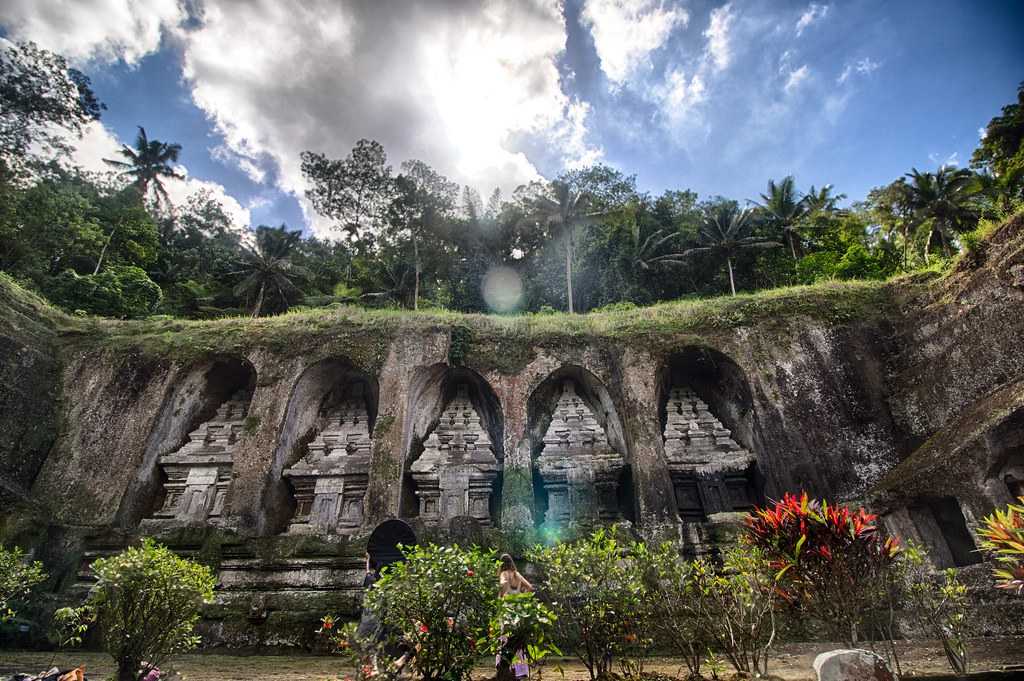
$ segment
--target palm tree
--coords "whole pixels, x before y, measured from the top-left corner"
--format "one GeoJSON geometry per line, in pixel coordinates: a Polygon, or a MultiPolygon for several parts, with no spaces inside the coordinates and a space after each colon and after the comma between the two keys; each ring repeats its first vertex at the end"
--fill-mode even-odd
{"type": "Polygon", "coordinates": [[[161,198],[169,204],[169,198],[161,178],[184,179],[184,176],[175,172],[170,164],[175,163],[182,148],[180,144],[163,142],[149,139],[144,128],[140,125],[134,148],[123,145],[119,153],[126,161],[103,159],[107,164],[120,169],[122,175],[133,178],[133,184],[142,197],[146,197],[152,186],[158,205],[161,198]]]}
{"type": "Polygon", "coordinates": [[[674,251],[662,254],[662,248],[682,235],[677,232],[666,233],[666,229],[659,229],[644,237],[642,231],[640,220],[634,220],[630,226],[628,248],[626,252],[630,265],[638,270],[649,271],[659,264],[678,263],[682,262],[685,258],[682,252],[674,251]]]}
{"type": "Polygon", "coordinates": [[[727,203],[711,209],[710,213],[706,216],[700,229],[699,240],[700,246],[689,248],[680,255],[684,257],[701,254],[716,254],[725,257],[728,269],[731,292],[734,297],[736,293],[732,263],[732,258],[742,250],[781,247],[783,244],[764,237],[750,236],[752,225],[751,219],[753,214],[750,209],[741,210],[733,204],[727,203]]]}
{"type": "Polygon", "coordinates": [[[947,258],[950,254],[950,242],[956,234],[972,228],[977,223],[978,211],[972,200],[980,193],[981,185],[974,174],[969,169],[960,169],[950,166],[943,166],[935,173],[921,172],[914,168],[905,176],[911,180],[908,186],[909,203],[918,219],[931,221],[925,244],[925,258],[926,264],[932,244],[937,238],[947,258]]]}
{"type": "Polygon", "coordinates": [[[847,198],[846,194],[833,194],[833,185],[827,183],[819,190],[812,185],[810,189],[803,198],[804,205],[806,210],[811,213],[819,211],[832,212],[837,211],[837,203],[847,198]]]}
{"type": "Polygon", "coordinates": [[[550,182],[547,195],[539,194],[532,198],[531,217],[544,224],[554,231],[562,232],[566,240],[566,258],[565,262],[568,308],[570,314],[574,312],[572,284],[572,264],[574,256],[575,232],[578,227],[594,224],[599,213],[590,211],[590,197],[584,192],[577,189],[570,183],[560,180],[550,182]]]}
{"type": "Polygon", "coordinates": [[[288,232],[284,224],[277,228],[260,226],[257,230],[255,248],[244,247],[241,268],[233,273],[244,275],[244,279],[234,288],[235,295],[249,299],[255,294],[255,303],[253,307],[252,317],[257,318],[261,313],[268,294],[277,296],[281,307],[285,312],[289,304],[289,299],[302,293],[294,281],[308,279],[311,275],[305,268],[293,264],[290,259],[292,251],[301,240],[301,233],[297,231],[288,232]]]}
{"type": "Polygon", "coordinates": [[[796,192],[794,176],[788,176],[778,183],[773,180],[769,180],[766,193],[760,195],[763,203],[759,205],[775,226],[781,230],[784,239],[788,241],[793,259],[797,260],[796,242],[798,238],[796,231],[796,223],[807,213],[807,207],[796,192]]]}

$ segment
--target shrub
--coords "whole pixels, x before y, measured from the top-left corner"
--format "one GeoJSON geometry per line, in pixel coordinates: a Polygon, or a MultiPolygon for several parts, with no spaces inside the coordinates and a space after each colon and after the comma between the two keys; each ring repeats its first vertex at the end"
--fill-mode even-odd
{"type": "Polygon", "coordinates": [[[9,550],[0,545],[0,624],[13,618],[16,614],[12,607],[14,602],[28,595],[35,586],[46,579],[47,575],[43,570],[40,562],[29,562],[25,560],[23,550],[18,547],[9,550]]]}
{"type": "Polygon", "coordinates": [[[702,661],[711,644],[711,637],[704,620],[703,609],[697,599],[697,587],[694,580],[695,572],[694,562],[682,560],[676,545],[666,542],[649,554],[650,561],[646,572],[648,587],[645,611],[645,619],[660,644],[683,658],[692,679],[699,679],[702,661]]]}
{"type": "Polygon", "coordinates": [[[529,663],[539,662],[550,653],[561,654],[561,652],[549,639],[556,616],[546,605],[538,600],[533,593],[509,594],[500,599],[490,625],[488,635],[488,651],[499,656],[506,667],[520,651],[524,652],[529,663]]]}
{"type": "Polygon", "coordinates": [[[48,290],[49,297],[57,304],[69,310],[83,310],[90,314],[122,318],[145,317],[157,308],[162,298],[161,290],[142,269],[134,266],[111,266],[97,274],[79,275],[72,270],[66,270],[54,279],[48,290]]]}
{"type": "Polygon", "coordinates": [[[982,538],[981,547],[994,555],[996,563],[993,573],[999,588],[1013,590],[1019,595],[1024,593],[1024,497],[1020,497],[1019,504],[1009,504],[1005,510],[997,509],[989,516],[984,519],[978,533],[982,538]]]}
{"type": "Polygon", "coordinates": [[[118,555],[93,561],[92,568],[98,579],[91,591],[88,603],[95,615],[105,649],[117,662],[117,681],[136,681],[161,663],[168,655],[191,648],[198,644],[198,636],[193,633],[202,605],[212,600],[215,580],[209,568],[182,558],[150,539],[144,539],[141,546],[128,549],[118,555]]]}
{"type": "Polygon", "coordinates": [[[777,573],[780,592],[789,603],[820,622],[829,634],[854,647],[865,633],[877,633],[887,620],[873,620],[885,606],[890,605],[896,577],[896,562],[900,550],[897,540],[883,537],[875,524],[876,516],[861,508],[854,511],[822,501],[811,500],[805,492],[799,497],[786,493],[782,500],[767,508],[757,509],[747,518],[743,539],[747,545],[761,549],[777,573]]]}
{"type": "Polygon", "coordinates": [[[715,649],[721,652],[740,675],[766,675],[770,649],[774,642],[776,633],[775,622],[776,584],[768,562],[759,548],[733,547],[725,553],[722,565],[717,568],[704,559],[692,563],[691,589],[695,602],[699,639],[712,641],[715,649]]]}
{"type": "Polygon", "coordinates": [[[551,606],[558,618],[555,625],[558,640],[568,646],[587,668],[592,680],[608,676],[612,658],[631,652],[643,631],[637,626],[644,602],[645,588],[641,562],[635,557],[646,550],[642,544],[620,540],[616,530],[597,530],[588,537],[575,542],[534,549],[529,556],[544,572],[538,592],[551,606]]]}
{"type": "Polygon", "coordinates": [[[967,587],[958,580],[957,571],[951,568],[944,571],[938,580],[932,573],[925,560],[925,555],[921,547],[910,543],[902,553],[904,592],[906,604],[919,625],[940,641],[950,666],[959,677],[967,674],[969,664],[968,651],[966,643],[969,632],[968,620],[967,587]]]}
{"type": "Polygon", "coordinates": [[[422,678],[428,681],[439,680],[456,681],[467,678],[486,641],[488,629],[498,610],[497,562],[494,553],[474,548],[466,550],[457,546],[443,547],[429,545],[406,548],[406,561],[389,566],[375,586],[367,591],[364,603],[388,628],[389,647],[399,647],[414,652],[411,663],[422,678]]]}

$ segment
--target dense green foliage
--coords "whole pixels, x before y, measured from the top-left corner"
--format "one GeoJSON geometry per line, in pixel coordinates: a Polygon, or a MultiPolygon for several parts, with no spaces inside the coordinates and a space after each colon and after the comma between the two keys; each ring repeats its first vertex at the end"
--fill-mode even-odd
{"type": "Polygon", "coordinates": [[[164,183],[177,181],[176,161],[181,145],[148,138],[142,126],[133,146],[125,146],[105,177],[55,165],[43,151],[63,146],[103,109],[83,78],[60,57],[31,45],[8,46],[0,63],[0,269],[69,310],[116,317],[134,317],[157,313],[196,318],[278,314],[296,306],[319,307],[342,304],[379,307],[440,308],[464,312],[569,310],[578,311],[764,289],[836,279],[877,279],[950,260],[968,241],[979,220],[1012,212],[1022,200],[1022,104],[1010,104],[990,124],[972,162],[978,171],[945,167],[933,172],[913,171],[845,208],[830,184],[801,193],[793,176],[769,181],[759,204],[741,211],[739,201],[718,196],[702,199],[689,190],[667,190],[657,197],[638,189],[634,177],[600,164],[520,187],[508,198],[496,190],[485,203],[473,188],[461,188],[421,161],[407,160],[395,171],[380,143],[361,139],[346,158],[332,159],[314,151],[301,152],[306,195],[318,216],[319,239],[278,228],[234,224],[210,194],[197,193],[185,205],[171,206],[164,183]],[[161,290],[158,297],[134,269],[139,268],[161,290]]]}
{"type": "Polygon", "coordinates": [[[92,569],[98,579],[88,598],[89,608],[95,615],[105,649],[116,661],[118,668],[118,681],[136,681],[165,660],[168,655],[191,648],[198,644],[199,638],[193,631],[203,605],[212,600],[215,578],[209,568],[178,556],[150,539],[145,539],[141,546],[128,549],[118,555],[93,561],[92,569]]]}
{"type": "Polygon", "coordinates": [[[18,547],[8,549],[0,545],[0,624],[14,617],[16,613],[12,607],[15,601],[23,599],[34,587],[45,579],[46,575],[40,562],[25,561],[23,551],[18,547]]]}

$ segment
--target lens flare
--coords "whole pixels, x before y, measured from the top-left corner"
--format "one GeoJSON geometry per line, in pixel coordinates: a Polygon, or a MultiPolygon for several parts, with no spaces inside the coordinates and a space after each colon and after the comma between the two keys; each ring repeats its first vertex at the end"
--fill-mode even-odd
{"type": "Polygon", "coordinates": [[[495,312],[504,313],[515,311],[521,307],[523,299],[523,286],[519,274],[513,269],[503,266],[489,268],[483,279],[482,286],[483,298],[490,309],[495,312]]]}

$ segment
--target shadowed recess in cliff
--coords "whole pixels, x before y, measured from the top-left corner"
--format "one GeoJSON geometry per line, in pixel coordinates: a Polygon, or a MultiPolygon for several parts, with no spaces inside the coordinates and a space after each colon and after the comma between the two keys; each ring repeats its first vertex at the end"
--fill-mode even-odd
{"type": "Polygon", "coordinates": [[[358,368],[346,357],[336,356],[324,359],[306,368],[296,382],[291,392],[284,421],[280,431],[271,465],[267,473],[263,501],[260,507],[259,532],[264,535],[275,534],[284,531],[296,513],[297,507],[292,487],[283,474],[285,470],[299,462],[307,453],[307,448],[317,435],[330,426],[330,419],[339,417],[346,404],[355,402],[360,409],[365,409],[367,433],[372,433],[378,409],[379,391],[377,380],[358,368]]]}
{"type": "Polygon", "coordinates": [[[238,393],[251,395],[256,383],[256,371],[247,360],[236,357],[222,357],[190,369],[182,370],[178,379],[173,382],[161,407],[158,419],[148,438],[142,461],[124,497],[117,516],[118,524],[125,528],[135,527],[141,520],[161,508],[165,499],[164,485],[166,477],[157,464],[159,457],[179,449],[189,441],[189,433],[215,416],[219,407],[238,393]]]}
{"type": "Polygon", "coordinates": [[[530,395],[527,404],[528,430],[534,493],[534,521],[538,527],[546,523],[553,529],[570,522],[611,521],[621,519],[636,522],[636,498],[629,462],[629,449],[623,424],[610,393],[602,381],[590,371],[577,365],[565,365],[549,374],[530,395]],[[570,472],[569,461],[588,462],[577,472],[570,472]],[[570,478],[578,475],[582,471],[589,480],[570,478]]]}
{"type": "MultiPolygon", "coordinates": [[[[503,444],[504,418],[499,401],[491,385],[480,374],[468,368],[436,364],[418,368],[411,382],[403,447],[404,451],[400,516],[409,518],[421,516],[424,479],[430,477],[426,461],[421,459],[428,447],[441,445],[449,453],[458,455],[458,461],[438,461],[439,466],[450,469],[447,491],[443,480],[434,481],[441,486],[435,493],[450,497],[452,504],[462,493],[459,488],[466,484],[479,486],[480,495],[489,494],[486,511],[482,510],[475,514],[463,506],[454,515],[475,515],[483,523],[498,524],[504,453],[503,444]],[[477,428],[476,418],[489,444],[477,437],[473,448],[457,451],[467,443],[448,440],[453,428],[458,429],[460,441],[464,432],[470,433],[477,428]],[[459,413],[448,414],[449,423],[441,423],[446,410],[456,409],[460,403],[459,413]],[[443,437],[437,444],[429,441],[434,432],[443,437]],[[481,477],[491,477],[492,472],[495,477],[485,482],[481,477]],[[468,476],[474,480],[454,480],[468,476]]],[[[451,519],[452,513],[444,514],[444,508],[435,509],[442,517],[422,518],[438,524],[451,519]]],[[[475,493],[467,488],[467,507],[475,493]]],[[[439,469],[440,476],[445,478],[445,473],[439,469]]]]}

